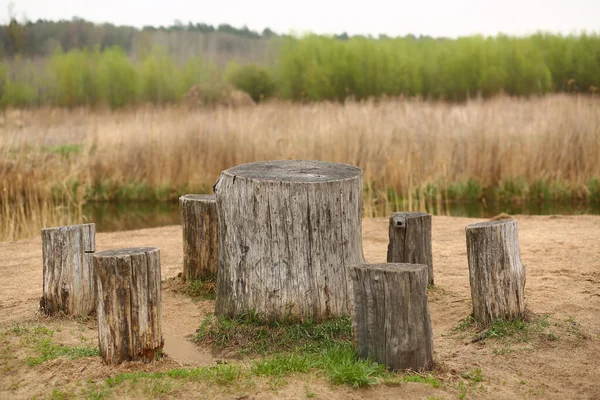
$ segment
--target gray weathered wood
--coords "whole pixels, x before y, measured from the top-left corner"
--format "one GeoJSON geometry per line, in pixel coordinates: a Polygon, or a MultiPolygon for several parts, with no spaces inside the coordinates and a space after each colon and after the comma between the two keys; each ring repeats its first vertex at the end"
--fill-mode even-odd
{"type": "Polygon", "coordinates": [[[431,230],[432,232],[432,218],[430,214],[419,212],[398,212],[391,215],[389,222],[389,240],[387,256],[387,263],[400,263],[423,264],[428,266],[428,281],[430,285],[434,284],[433,264],[431,230]]]}
{"type": "Polygon", "coordinates": [[[188,279],[216,277],[219,263],[218,240],[218,216],[216,204],[216,198],[214,194],[199,195],[194,193],[179,197],[182,230],[183,236],[183,278],[188,279]]]}
{"type": "Polygon", "coordinates": [[[475,319],[485,324],[491,323],[495,318],[501,318],[509,320],[523,318],[525,309],[524,300],[524,290],[526,279],[526,271],[521,262],[518,235],[518,224],[516,220],[499,220],[497,221],[472,224],[466,227],[466,238],[473,313],[475,319]]]}
{"type": "Polygon", "coordinates": [[[353,343],[359,356],[365,359],[371,358],[393,370],[411,370],[418,371],[431,369],[433,362],[433,340],[427,293],[428,275],[426,265],[391,263],[385,264],[364,264],[351,267],[351,277],[353,281],[354,304],[353,323],[353,343]]]}
{"type": "Polygon", "coordinates": [[[270,319],[280,319],[290,316],[318,320],[351,313],[351,296],[349,292],[348,267],[364,262],[361,227],[362,187],[362,170],[351,165],[314,161],[293,161],[258,162],[237,166],[223,172],[214,187],[219,215],[219,241],[220,261],[216,297],[216,314],[234,316],[253,310],[270,319]]]}
{"type": "Polygon", "coordinates": [[[158,248],[150,247],[142,247],[103,251],[95,254],[93,259],[97,277],[98,300],[97,304],[99,349],[101,357],[106,364],[119,364],[125,361],[141,361],[148,362],[158,359],[164,345],[161,323],[161,281],[160,252],[158,248]]]}
{"type": "Polygon", "coordinates": [[[95,224],[84,224],[41,229],[43,265],[43,295],[40,301],[40,307],[48,315],[54,315],[61,312],[67,315],[87,315],[94,312],[96,308],[96,300],[95,277],[91,257],[95,250],[95,224]]]}

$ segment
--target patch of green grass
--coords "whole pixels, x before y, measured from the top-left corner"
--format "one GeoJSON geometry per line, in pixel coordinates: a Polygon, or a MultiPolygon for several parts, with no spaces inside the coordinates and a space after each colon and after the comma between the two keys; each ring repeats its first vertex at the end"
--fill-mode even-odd
{"type": "Polygon", "coordinates": [[[60,400],[75,399],[76,395],[72,392],[67,390],[53,389],[50,395],[50,399],[53,400],[60,400]]]}
{"type": "Polygon", "coordinates": [[[42,339],[36,344],[35,349],[37,356],[27,358],[27,364],[31,366],[38,365],[47,361],[61,357],[65,357],[71,359],[90,357],[94,357],[98,356],[98,349],[86,346],[78,347],[64,346],[55,344],[50,338],[46,339],[42,339]]]}
{"type": "Polygon", "coordinates": [[[447,200],[451,200],[466,201],[464,200],[475,201],[481,197],[484,190],[479,182],[470,178],[465,182],[457,182],[453,183],[448,187],[447,192],[447,200]]]}
{"type": "Polygon", "coordinates": [[[144,393],[151,398],[160,397],[172,393],[174,389],[174,382],[170,380],[166,379],[151,379],[144,388],[144,393]]]}
{"type": "Polygon", "coordinates": [[[335,384],[346,384],[355,387],[371,386],[377,384],[380,379],[389,375],[384,365],[369,361],[358,359],[356,354],[350,343],[337,343],[325,349],[320,355],[323,370],[330,381],[335,384]]]}
{"type": "Polygon", "coordinates": [[[191,297],[193,301],[206,300],[214,300],[216,296],[216,277],[206,277],[208,278],[197,279],[193,279],[186,282],[186,294],[191,297]]]}
{"type": "MultiPolygon", "coordinates": [[[[521,343],[528,342],[535,338],[543,340],[559,340],[558,336],[550,328],[549,315],[542,315],[528,319],[518,319],[512,320],[496,319],[490,325],[486,326],[479,323],[471,316],[464,318],[451,330],[450,334],[465,333],[459,337],[463,338],[470,335],[473,342],[483,341],[492,339],[505,343],[521,343]]],[[[513,351],[508,347],[494,350],[495,354],[505,354],[513,351]]]]}
{"type": "Polygon", "coordinates": [[[82,144],[71,144],[69,145],[51,146],[43,147],[41,151],[48,153],[59,154],[62,156],[68,156],[72,154],[77,154],[81,152],[82,148],[82,144]]]}
{"type": "Polygon", "coordinates": [[[17,325],[5,332],[15,336],[20,337],[22,346],[33,350],[34,355],[27,356],[26,361],[29,366],[35,366],[50,360],[62,357],[72,359],[98,356],[98,349],[89,345],[79,346],[65,346],[55,343],[54,335],[54,331],[43,326],[35,326],[30,328],[17,325]]]}
{"type": "Polygon", "coordinates": [[[587,335],[582,332],[580,324],[576,322],[574,318],[573,317],[569,317],[567,321],[567,332],[570,334],[582,339],[586,339],[587,335]]]}
{"type": "Polygon", "coordinates": [[[119,374],[114,377],[108,377],[105,381],[110,389],[124,382],[129,381],[136,382],[145,379],[163,379],[167,377],[172,379],[205,380],[221,385],[229,384],[237,380],[243,375],[244,371],[241,366],[232,364],[221,364],[216,366],[190,369],[177,369],[161,372],[139,372],[123,373],[119,374]]]}
{"type": "Polygon", "coordinates": [[[497,338],[513,337],[518,336],[524,340],[528,340],[528,325],[525,321],[518,319],[509,321],[501,319],[496,319],[488,329],[484,331],[483,336],[484,339],[497,338]]]}
{"type": "Polygon", "coordinates": [[[462,377],[469,380],[474,384],[478,383],[483,381],[483,378],[482,373],[480,368],[476,368],[471,370],[470,370],[461,374],[462,377]]]}
{"type": "Polygon", "coordinates": [[[98,387],[89,381],[87,386],[81,390],[80,398],[83,398],[87,400],[103,400],[108,397],[110,393],[108,389],[104,387],[98,387]]]}
{"type": "Polygon", "coordinates": [[[228,348],[239,354],[265,354],[289,351],[296,349],[313,350],[338,342],[351,341],[351,319],[346,316],[317,323],[313,321],[296,322],[292,320],[284,321],[266,321],[258,313],[250,312],[236,318],[218,317],[210,315],[205,317],[193,341],[223,349],[228,348]]]}
{"type": "Polygon", "coordinates": [[[267,377],[282,376],[288,375],[294,373],[305,373],[320,365],[318,358],[313,354],[281,353],[280,354],[276,354],[270,358],[257,361],[252,368],[252,373],[257,376],[265,376],[267,377]]]}
{"type": "Polygon", "coordinates": [[[467,386],[463,383],[465,382],[460,381],[456,386],[456,388],[458,391],[458,398],[459,400],[463,400],[466,398],[467,392],[468,391],[467,386]]]}
{"type": "Polygon", "coordinates": [[[470,315],[465,318],[460,320],[458,324],[452,330],[452,332],[465,331],[473,328],[476,327],[477,323],[475,319],[470,315]]]}
{"type": "Polygon", "coordinates": [[[590,180],[590,182],[588,186],[588,190],[589,194],[588,197],[590,201],[591,202],[595,204],[600,204],[600,179],[597,177],[595,177],[590,180]]]}

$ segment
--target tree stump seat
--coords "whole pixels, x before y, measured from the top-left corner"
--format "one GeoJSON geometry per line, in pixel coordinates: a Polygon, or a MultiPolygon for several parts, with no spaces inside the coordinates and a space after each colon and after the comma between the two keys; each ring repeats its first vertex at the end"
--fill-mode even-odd
{"type": "Polygon", "coordinates": [[[179,198],[183,241],[183,277],[187,280],[199,278],[209,278],[217,276],[219,259],[218,242],[218,217],[215,194],[187,194],[179,198]]]}
{"type": "Polygon", "coordinates": [[[353,322],[353,344],[359,356],[364,359],[373,359],[393,370],[408,370],[421,371],[431,369],[433,362],[433,348],[432,329],[427,294],[428,276],[427,265],[392,263],[355,265],[350,271],[353,282],[354,305],[353,322]]]}
{"type": "Polygon", "coordinates": [[[158,359],[164,344],[162,336],[161,278],[160,253],[158,248],[150,247],[139,247],[104,251],[94,254],[94,266],[97,276],[98,301],[97,305],[99,350],[105,364],[119,364],[125,361],[139,361],[148,362],[158,359]]]}
{"type": "Polygon", "coordinates": [[[80,315],[84,316],[93,313],[96,309],[96,297],[95,276],[92,263],[92,257],[95,250],[95,223],[45,228],[41,230],[43,267],[43,293],[40,303],[40,307],[46,315],[55,315],[61,313],[72,316],[80,315]]]}

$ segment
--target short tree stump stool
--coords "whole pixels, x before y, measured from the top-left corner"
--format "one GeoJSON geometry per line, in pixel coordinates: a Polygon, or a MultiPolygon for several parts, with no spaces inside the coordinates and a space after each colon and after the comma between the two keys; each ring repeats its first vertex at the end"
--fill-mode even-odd
{"type": "Polygon", "coordinates": [[[466,227],[466,239],[473,314],[474,319],[489,326],[497,318],[508,320],[521,319],[525,314],[525,301],[524,296],[526,280],[526,271],[521,261],[518,234],[518,222],[514,220],[500,220],[496,221],[471,224],[466,227]]]}
{"type": "Polygon", "coordinates": [[[215,194],[187,194],[179,198],[182,231],[183,237],[183,277],[187,280],[199,278],[209,278],[216,277],[219,263],[218,239],[218,217],[215,194]]]}
{"type": "Polygon", "coordinates": [[[164,344],[161,327],[161,282],[160,253],[158,248],[149,247],[129,248],[99,252],[94,255],[94,266],[97,276],[98,301],[97,306],[99,348],[101,357],[106,364],[119,364],[125,361],[141,361],[148,362],[158,359],[164,344]]]}
{"type": "Polygon", "coordinates": [[[84,316],[93,313],[96,309],[96,285],[92,259],[95,248],[95,223],[45,228],[41,230],[43,265],[43,295],[40,301],[40,307],[46,315],[52,315],[60,313],[72,316],[79,315],[84,316]]]}
{"type": "Polygon", "coordinates": [[[216,295],[216,315],[238,316],[252,310],[271,320],[279,320],[288,317],[303,319],[321,320],[351,312],[351,295],[349,291],[348,270],[350,266],[364,262],[361,227],[362,199],[362,169],[350,165],[318,161],[285,160],[249,163],[237,166],[222,172],[214,188],[219,216],[219,245],[220,259],[216,295]]]}
{"type": "Polygon", "coordinates": [[[423,264],[428,266],[428,281],[430,285],[434,284],[432,248],[432,215],[422,212],[397,212],[392,214],[389,221],[389,240],[387,256],[387,263],[394,263],[423,264]]]}
{"type": "Polygon", "coordinates": [[[373,359],[393,370],[409,370],[420,371],[432,369],[433,363],[433,348],[432,331],[427,294],[428,276],[427,265],[386,263],[382,264],[365,264],[354,266],[351,270],[354,298],[353,331],[353,344],[359,356],[364,359],[373,359]]]}

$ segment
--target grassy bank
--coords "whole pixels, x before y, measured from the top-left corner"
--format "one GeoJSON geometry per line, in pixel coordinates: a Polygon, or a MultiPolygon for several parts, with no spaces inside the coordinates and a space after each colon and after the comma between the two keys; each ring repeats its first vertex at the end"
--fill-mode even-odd
{"type": "Polygon", "coordinates": [[[77,211],[85,201],[160,200],[174,199],[187,192],[208,192],[222,170],[241,163],[270,159],[316,159],[353,164],[363,168],[365,186],[363,206],[365,216],[384,216],[397,209],[422,209],[428,205],[460,200],[511,201],[544,201],[563,200],[600,202],[600,99],[584,96],[555,95],[534,99],[500,97],[487,101],[469,101],[463,104],[401,100],[374,102],[321,103],[301,105],[282,102],[267,102],[257,107],[204,109],[191,112],[179,107],[141,107],[131,110],[92,112],[86,109],[41,109],[25,111],[8,111],[0,131],[1,239],[7,239],[37,234],[40,226],[63,221],[65,204],[73,213],[66,219],[78,219],[77,211]]]}

